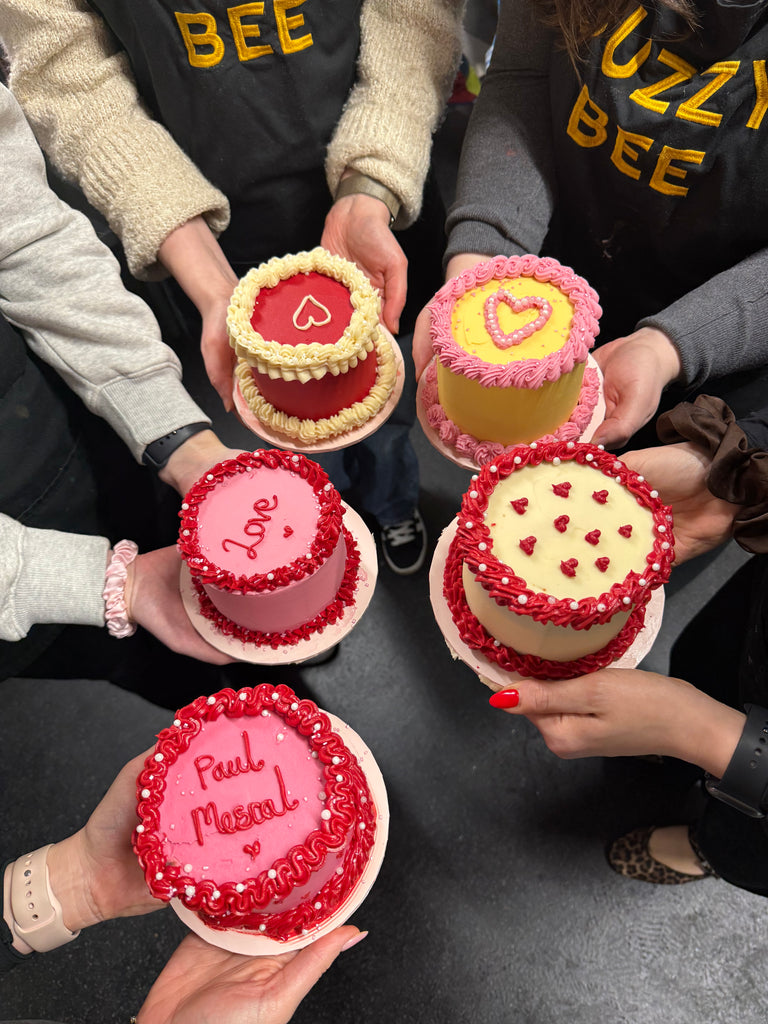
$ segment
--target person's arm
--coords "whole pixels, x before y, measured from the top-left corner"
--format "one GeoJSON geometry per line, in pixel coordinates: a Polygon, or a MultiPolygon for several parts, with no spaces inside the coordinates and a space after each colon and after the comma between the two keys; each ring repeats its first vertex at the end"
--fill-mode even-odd
{"type": "Polygon", "coordinates": [[[549,69],[554,37],[552,31],[542,26],[534,4],[524,0],[511,0],[502,4],[491,63],[474,106],[462,148],[455,200],[448,214],[446,261],[457,255],[471,253],[508,256],[539,252],[546,234],[556,199],[556,185],[551,128],[549,69]]]}
{"type": "Polygon", "coordinates": [[[73,625],[109,626],[115,636],[130,635],[134,625],[142,626],[173,651],[213,664],[226,664],[233,660],[207,643],[192,625],[184,608],[179,588],[180,556],[174,546],[137,554],[123,572],[113,576],[108,594],[108,568],[113,566],[113,552],[106,538],[26,527],[7,516],[0,514],[0,640],[17,641],[24,638],[35,623],[55,623],[73,625]]]}
{"type": "Polygon", "coordinates": [[[182,386],[180,362],[170,348],[162,343],[157,323],[144,303],[123,288],[117,263],[97,237],[87,219],[59,200],[47,185],[42,155],[12,94],[0,86],[0,142],[3,148],[4,183],[0,198],[0,313],[21,330],[26,342],[37,355],[52,366],[93,412],[107,420],[140,462],[146,445],[186,424],[210,421],[182,386]]]}
{"type": "Polygon", "coordinates": [[[383,295],[382,320],[396,334],[407,291],[407,261],[391,228],[406,228],[418,217],[430,156],[432,137],[445,106],[459,58],[459,36],[464,0],[430,0],[416,5],[408,0],[364,0],[360,16],[361,46],[357,78],[327,151],[326,168],[329,187],[335,201],[328,214],[321,242],[325,248],[358,264],[383,295]]]}
{"type": "Polygon", "coordinates": [[[225,196],[204,177],[163,127],[150,117],[138,94],[127,59],[102,19],[85,0],[0,0],[3,44],[10,58],[10,85],[22,105],[42,147],[65,178],[78,183],[91,204],[102,213],[123,243],[131,272],[138,277],[158,277],[164,272],[156,257],[161,244],[170,233],[194,217],[202,214],[212,231],[219,233],[228,225],[229,207],[225,196]]]}

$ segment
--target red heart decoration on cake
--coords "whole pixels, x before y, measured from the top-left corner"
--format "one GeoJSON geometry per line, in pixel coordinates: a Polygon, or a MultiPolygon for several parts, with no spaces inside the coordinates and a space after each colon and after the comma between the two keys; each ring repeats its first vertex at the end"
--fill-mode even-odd
{"type": "Polygon", "coordinates": [[[574,577],[576,573],[576,568],[578,565],[578,561],[576,558],[572,558],[565,561],[561,561],[560,566],[562,573],[569,577],[574,577]]]}
{"type": "Polygon", "coordinates": [[[632,530],[632,526],[628,524],[620,527],[618,529],[619,534],[627,538],[631,537],[632,530]]]}
{"type": "Polygon", "coordinates": [[[567,515],[563,515],[558,517],[553,521],[555,527],[559,532],[564,533],[570,520],[567,515]]]}
{"type": "Polygon", "coordinates": [[[607,569],[610,562],[610,559],[607,557],[602,557],[597,559],[594,563],[599,570],[599,571],[604,573],[607,569]]]}
{"type": "Polygon", "coordinates": [[[597,545],[598,544],[601,533],[600,529],[595,529],[585,535],[585,540],[589,543],[593,545],[597,545]]]}
{"type": "Polygon", "coordinates": [[[328,308],[318,301],[309,293],[304,298],[293,314],[292,321],[297,330],[305,331],[314,326],[324,326],[331,322],[331,314],[328,308]],[[315,309],[321,313],[322,317],[318,318],[315,314],[315,309]]]}
{"type": "Polygon", "coordinates": [[[527,498],[523,497],[510,502],[511,507],[514,509],[517,514],[521,515],[525,513],[528,502],[527,498]]]}
{"type": "Polygon", "coordinates": [[[530,536],[519,541],[519,546],[526,554],[531,555],[533,552],[537,539],[535,536],[530,536]]]}
{"type": "Polygon", "coordinates": [[[520,343],[544,327],[552,313],[552,307],[546,299],[538,296],[526,296],[518,298],[504,288],[500,288],[486,299],[484,305],[484,319],[486,328],[496,347],[504,350],[520,343]],[[539,311],[537,317],[520,328],[508,333],[502,332],[498,319],[498,305],[504,303],[515,313],[521,313],[534,308],[539,311]]]}
{"type": "Polygon", "coordinates": [[[595,501],[601,504],[606,504],[608,497],[608,490],[601,490],[593,492],[592,496],[595,501]]]}
{"type": "Polygon", "coordinates": [[[243,851],[249,854],[252,859],[255,859],[260,851],[260,845],[258,841],[255,841],[251,844],[245,844],[243,847],[243,851]]]}
{"type": "Polygon", "coordinates": [[[572,485],[570,482],[563,482],[552,486],[553,493],[560,497],[567,498],[572,485]]]}

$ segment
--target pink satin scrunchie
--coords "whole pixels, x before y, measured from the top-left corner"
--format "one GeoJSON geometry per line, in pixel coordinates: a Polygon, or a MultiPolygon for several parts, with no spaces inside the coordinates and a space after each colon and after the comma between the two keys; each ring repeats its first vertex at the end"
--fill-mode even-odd
{"type": "Polygon", "coordinates": [[[127,568],[138,553],[138,546],[131,540],[122,540],[114,545],[111,558],[107,566],[103,594],[105,605],[105,618],[108,631],[114,638],[123,638],[133,635],[136,630],[136,624],[128,617],[125,599],[125,590],[127,578],[127,568]]]}

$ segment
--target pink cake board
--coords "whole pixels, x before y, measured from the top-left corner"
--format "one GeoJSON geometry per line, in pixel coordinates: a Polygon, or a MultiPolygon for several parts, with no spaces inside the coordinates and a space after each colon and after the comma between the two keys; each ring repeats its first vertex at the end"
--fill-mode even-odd
{"type": "Polygon", "coordinates": [[[404,387],[404,363],[401,350],[392,335],[382,327],[383,331],[393,348],[396,362],[396,377],[393,391],[388,400],[377,414],[361,426],[337,436],[313,443],[303,443],[283,433],[271,429],[260,421],[249,408],[241,392],[237,378],[234,379],[233,397],[236,411],[242,423],[259,437],[280,449],[308,454],[336,451],[360,442],[372,434],[385,423],[398,403],[404,387]]]}
{"type": "MultiPolygon", "coordinates": [[[[455,464],[463,468],[476,472],[481,466],[473,460],[461,455],[453,448],[443,442],[438,433],[428,422],[427,413],[422,397],[425,380],[426,369],[418,382],[416,405],[418,419],[426,436],[435,449],[455,464]]],[[[587,366],[594,369],[598,373],[599,379],[599,391],[598,400],[591,419],[587,427],[578,440],[588,442],[605,417],[606,407],[603,390],[603,377],[599,367],[591,355],[587,359],[587,366]]]]}
{"type": "Polygon", "coordinates": [[[356,541],[360,554],[357,581],[353,604],[345,608],[341,619],[295,644],[275,649],[265,645],[247,644],[235,638],[225,636],[214,623],[202,615],[197,594],[186,562],[182,561],[180,577],[180,587],[183,604],[193,626],[206,641],[218,650],[238,660],[263,665],[282,665],[300,663],[327,651],[346,637],[367,608],[372,598],[378,574],[378,564],[375,540],[360,516],[342,501],[345,510],[344,523],[356,541]]]}
{"type": "Polygon", "coordinates": [[[373,885],[383,861],[388,836],[389,812],[385,784],[380,770],[370,750],[358,735],[345,723],[326,711],[333,728],[356,757],[364,772],[377,810],[376,833],[369,861],[357,883],[346,899],[326,921],[294,939],[283,942],[261,935],[250,935],[239,931],[214,929],[205,924],[194,911],[189,910],[176,897],[170,901],[170,905],[181,920],[195,933],[211,944],[229,951],[249,955],[272,955],[299,950],[343,924],[361,905],[373,885]]]}
{"type": "MultiPolygon", "coordinates": [[[[496,692],[525,677],[516,672],[508,671],[465,644],[453,619],[443,594],[443,576],[449,549],[457,529],[457,519],[444,529],[436,546],[429,573],[430,599],[435,617],[452,657],[461,660],[479,676],[479,680],[496,692]]],[[[612,663],[611,668],[635,668],[649,652],[660,629],[664,604],[664,588],[659,588],[653,592],[647,606],[644,625],[631,645],[621,658],[612,663]]]]}

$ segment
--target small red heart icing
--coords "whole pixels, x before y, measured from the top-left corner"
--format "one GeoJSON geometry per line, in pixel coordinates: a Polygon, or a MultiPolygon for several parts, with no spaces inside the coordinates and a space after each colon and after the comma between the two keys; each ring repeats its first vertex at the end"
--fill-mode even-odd
{"type": "Polygon", "coordinates": [[[631,537],[632,530],[632,526],[628,524],[618,528],[618,533],[623,536],[627,538],[631,537]]]}
{"type": "Polygon", "coordinates": [[[570,482],[563,482],[559,484],[552,485],[552,489],[555,494],[564,498],[567,498],[572,485],[570,482]]]}
{"type": "Polygon", "coordinates": [[[601,532],[598,528],[585,535],[585,540],[589,543],[593,545],[598,545],[601,532]]]}
{"type": "Polygon", "coordinates": [[[511,506],[517,514],[521,515],[525,513],[528,502],[528,498],[523,497],[518,499],[510,501],[511,506]]]}
{"type": "Polygon", "coordinates": [[[531,555],[533,552],[537,539],[535,536],[530,536],[519,541],[519,546],[526,554],[531,555]]]}
{"type": "Polygon", "coordinates": [[[554,526],[559,532],[564,533],[570,520],[567,515],[561,515],[554,520],[554,526]]]}
{"type": "Polygon", "coordinates": [[[568,577],[574,577],[576,573],[576,568],[578,565],[578,560],[575,558],[571,558],[565,561],[561,561],[560,566],[562,573],[568,577]]]}
{"type": "Polygon", "coordinates": [[[600,557],[594,563],[599,570],[599,571],[604,573],[607,569],[610,562],[610,559],[607,557],[600,557]]]}
{"type": "Polygon", "coordinates": [[[283,532],[283,536],[286,538],[290,537],[293,533],[294,532],[292,528],[290,526],[286,525],[284,528],[283,532]]]}
{"type": "Polygon", "coordinates": [[[593,492],[592,496],[595,501],[601,504],[606,504],[608,497],[608,490],[601,490],[593,492]]]}

